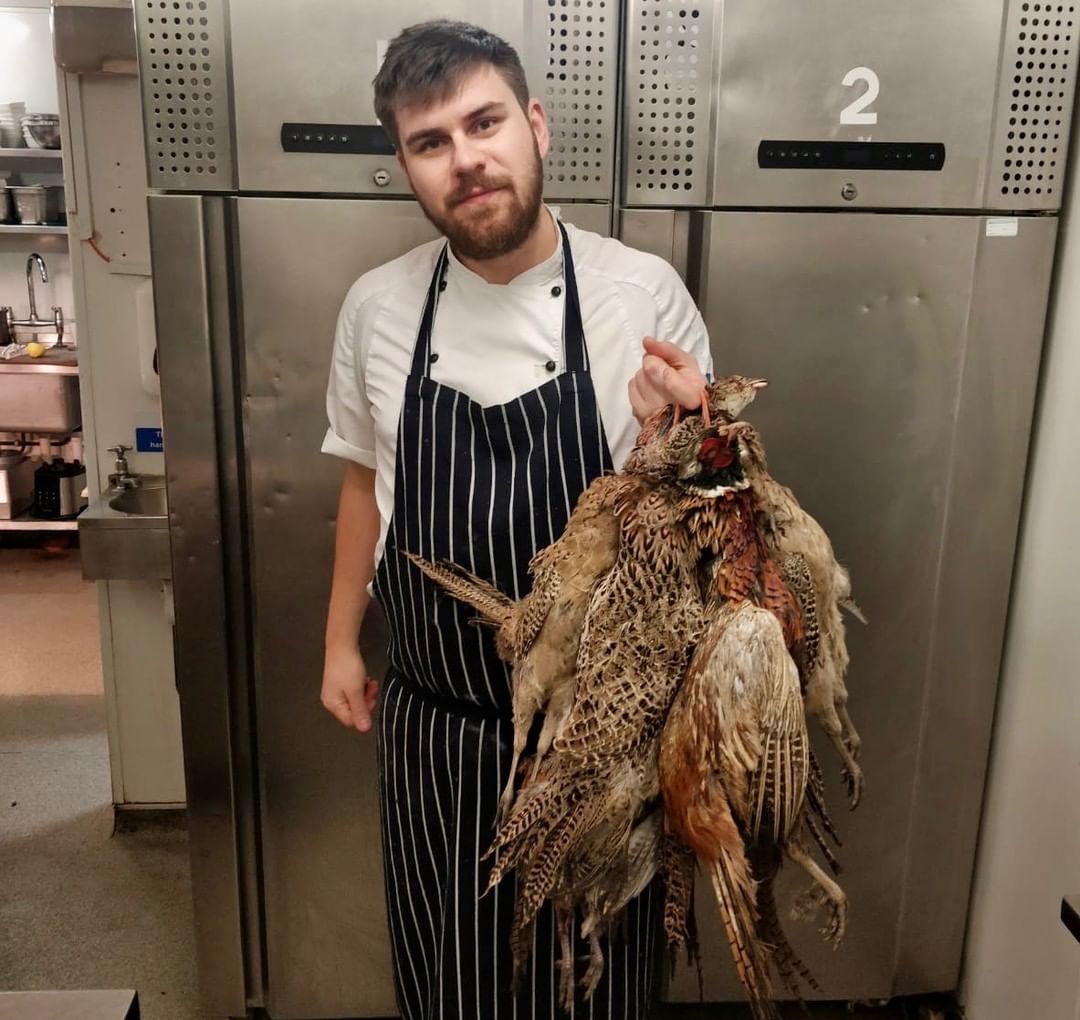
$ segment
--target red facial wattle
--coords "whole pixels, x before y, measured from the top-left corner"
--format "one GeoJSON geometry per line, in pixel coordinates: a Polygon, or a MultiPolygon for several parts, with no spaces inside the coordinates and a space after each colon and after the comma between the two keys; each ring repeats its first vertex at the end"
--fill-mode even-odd
{"type": "Polygon", "coordinates": [[[709,437],[702,442],[698,455],[698,461],[711,471],[718,472],[730,466],[735,461],[736,451],[731,444],[715,437],[709,437]]]}

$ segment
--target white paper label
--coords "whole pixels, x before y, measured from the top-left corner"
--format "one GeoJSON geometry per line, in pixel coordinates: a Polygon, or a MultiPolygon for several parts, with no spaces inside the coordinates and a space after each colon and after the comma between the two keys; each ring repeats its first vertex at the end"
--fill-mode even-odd
{"type": "Polygon", "coordinates": [[[1014,237],[1018,235],[1019,225],[1019,220],[1015,217],[996,217],[987,219],[986,226],[986,237],[1014,237]]]}

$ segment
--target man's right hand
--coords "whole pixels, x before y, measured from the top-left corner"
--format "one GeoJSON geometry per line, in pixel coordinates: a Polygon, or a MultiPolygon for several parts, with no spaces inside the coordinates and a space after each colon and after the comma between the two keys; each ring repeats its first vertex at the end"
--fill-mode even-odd
{"type": "Polygon", "coordinates": [[[321,703],[343,725],[365,733],[371,729],[371,719],[378,693],[378,683],[369,677],[357,641],[369,599],[367,589],[374,572],[374,551],[380,531],[380,517],[375,496],[375,471],[350,460],[344,470],[336,526],[334,567],[327,621],[321,703]]]}
{"type": "Polygon", "coordinates": [[[360,732],[368,732],[371,727],[371,718],[377,699],[379,686],[377,681],[369,677],[362,656],[357,648],[328,648],[325,657],[323,679],[320,699],[323,706],[341,723],[360,732]]]}

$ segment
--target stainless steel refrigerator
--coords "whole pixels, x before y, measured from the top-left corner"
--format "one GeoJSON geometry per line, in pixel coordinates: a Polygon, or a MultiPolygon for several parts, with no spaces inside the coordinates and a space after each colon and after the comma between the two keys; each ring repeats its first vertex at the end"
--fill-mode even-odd
{"type": "MultiPolygon", "coordinates": [[[[838,953],[826,949],[811,925],[788,922],[793,939],[831,998],[876,998],[957,988],[1020,504],[1072,112],[1080,5],[1036,2],[829,0],[797,5],[780,0],[634,0],[627,6],[621,237],[662,254],[681,268],[705,315],[718,370],[760,374],[772,381],[747,414],[762,430],[773,469],[829,531],[871,625],[850,622],[852,713],[863,734],[867,792],[859,811],[847,816],[832,749],[816,741],[830,778],[829,801],[844,838],[842,883],[852,902],[848,938],[838,953]]],[[[706,973],[706,999],[732,998],[738,988],[726,968],[706,973]]],[[[698,914],[708,940],[723,939],[717,914],[699,886],[698,914]]],[[[697,999],[697,981],[685,973],[670,989],[672,998],[697,999]]]]}
{"type": "MultiPolygon", "coordinates": [[[[415,203],[373,111],[371,85],[386,42],[408,24],[438,15],[470,19],[496,30],[520,49],[531,82],[550,112],[555,140],[545,171],[545,195],[570,222],[608,234],[613,206],[619,9],[611,0],[457,3],[252,0],[138,0],[136,7],[148,172],[150,217],[176,604],[176,652],[188,796],[200,984],[208,1012],[236,1017],[258,1004],[276,1018],[389,1015],[395,1013],[384,908],[373,738],[344,730],[320,705],[321,658],[341,463],[318,452],[326,426],[325,394],[336,316],[345,292],[357,276],[436,235],[415,203]]],[[[364,634],[373,673],[384,665],[379,622],[374,611],[364,634]]]]}
{"type": "MultiPolygon", "coordinates": [[[[751,416],[763,430],[774,468],[834,535],[872,625],[852,628],[852,708],[865,740],[866,803],[841,825],[852,915],[849,939],[839,954],[822,951],[811,928],[788,925],[831,999],[860,998],[956,987],[1072,99],[1076,39],[1074,5],[954,0],[948,5],[832,0],[796,5],[775,0],[531,0],[392,4],[338,0],[136,0],[176,608],[177,677],[181,701],[200,980],[206,1011],[236,1017],[259,1005],[275,1018],[390,1015],[394,1010],[384,912],[372,741],[342,729],[317,701],[340,464],[319,454],[335,314],[355,277],[432,236],[374,119],[370,86],[386,41],[405,25],[439,14],[486,24],[521,48],[534,91],[549,107],[555,142],[545,173],[545,195],[571,221],[665,255],[684,273],[711,327],[717,368],[771,377],[751,416]]],[[[707,947],[706,998],[738,998],[711,903],[703,897],[698,908],[707,947]]],[[[381,667],[383,634],[374,613],[363,635],[371,666],[381,667]]],[[[695,983],[680,975],[666,997],[696,998],[695,983]]],[[[845,814],[832,768],[833,814],[845,814]]]]}

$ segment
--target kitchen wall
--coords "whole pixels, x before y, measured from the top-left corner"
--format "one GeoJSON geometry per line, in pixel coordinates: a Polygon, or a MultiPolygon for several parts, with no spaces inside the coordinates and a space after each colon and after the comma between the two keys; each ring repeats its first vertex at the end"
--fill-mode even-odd
{"type": "Polygon", "coordinates": [[[28,113],[58,113],[57,91],[50,30],[50,14],[47,6],[0,5],[0,102],[25,101],[28,113]]]}
{"type": "MultiPolygon", "coordinates": [[[[117,443],[134,446],[137,427],[161,427],[157,377],[152,368],[155,342],[143,140],[138,81],[133,73],[83,74],[60,73],[66,145],[71,154],[67,172],[74,189],[69,224],[77,313],[84,327],[79,359],[88,484],[93,500],[104,490],[113,459],[106,448],[117,443]],[[81,239],[95,237],[98,251],[81,239]]],[[[112,580],[99,582],[102,653],[114,802],[125,808],[182,807],[185,797],[179,706],[173,668],[171,602],[169,582],[112,580]]],[[[162,453],[128,453],[132,471],[159,475],[164,469],[162,453]]]]}
{"type": "Polygon", "coordinates": [[[1080,947],[1058,920],[1062,895],[1080,893],[1080,668],[1077,664],[1075,631],[1080,620],[1080,480],[1076,468],[1080,437],[1080,131],[1075,131],[1054,304],[1051,315],[999,702],[968,938],[963,994],[969,1020],[1080,1020],[1080,947]]]}
{"type": "MultiPolygon", "coordinates": [[[[0,5],[0,103],[25,101],[27,112],[57,113],[59,108],[56,72],[53,54],[48,4],[0,5]]],[[[50,277],[49,283],[35,282],[35,294],[39,313],[45,316],[55,304],[61,307],[67,320],[66,339],[72,339],[77,333],[67,238],[61,235],[45,236],[0,234],[0,304],[13,306],[16,318],[25,318],[29,312],[25,272],[27,255],[36,250],[45,259],[50,277]]],[[[0,168],[20,172],[23,183],[62,184],[62,175],[33,173],[21,170],[19,164],[0,162],[0,168]]]]}

